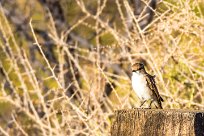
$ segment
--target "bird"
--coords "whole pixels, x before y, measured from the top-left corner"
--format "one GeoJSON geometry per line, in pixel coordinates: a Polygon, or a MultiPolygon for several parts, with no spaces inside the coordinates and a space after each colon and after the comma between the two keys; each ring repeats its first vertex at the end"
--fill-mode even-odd
{"type": "Polygon", "coordinates": [[[157,88],[155,80],[155,75],[153,76],[147,73],[146,71],[143,63],[134,63],[132,66],[132,76],[131,78],[132,82],[132,86],[134,91],[137,95],[141,101],[141,103],[140,107],[142,107],[145,102],[150,100],[150,103],[148,108],[151,108],[152,103],[154,103],[155,107],[159,109],[163,109],[161,101],[162,102],[164,101],[162,97],[160,95],[157,88]]]}

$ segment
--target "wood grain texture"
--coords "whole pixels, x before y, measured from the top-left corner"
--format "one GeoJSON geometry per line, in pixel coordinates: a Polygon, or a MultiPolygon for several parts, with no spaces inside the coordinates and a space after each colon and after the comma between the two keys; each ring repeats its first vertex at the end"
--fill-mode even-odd
{"type": "Polygon", "coordinates": [[[173,109],[169,110],[161,109],[132,109],[130,110],[119,110],[115,112],[115,120],[112,125],[111,131],[111,135],[114,136],[204,136],[204,111],[179,110],[175,110],[173,109]]]}

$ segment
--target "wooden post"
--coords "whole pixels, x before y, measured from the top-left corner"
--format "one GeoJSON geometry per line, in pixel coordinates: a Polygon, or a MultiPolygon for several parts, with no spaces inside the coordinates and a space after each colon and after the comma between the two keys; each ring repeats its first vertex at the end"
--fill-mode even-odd
{"type": "Polygon", "coordinates": [[[115,112],[115,120],[112,125],[111,131],[111,135],[114,136],[204,136],[204,111],[179,110],[169,109],[133,109],[129,110],[119,110],[115,112]]]}

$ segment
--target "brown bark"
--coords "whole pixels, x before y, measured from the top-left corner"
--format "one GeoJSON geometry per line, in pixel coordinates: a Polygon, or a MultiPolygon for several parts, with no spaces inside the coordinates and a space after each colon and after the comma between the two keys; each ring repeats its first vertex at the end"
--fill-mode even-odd
{"type": "Polygon", "coordinates": [[[204,136],[204,111],[181,110],[168,109],[164,110],[156,109],[134,109],[130,110],[122,110],[116,111],[115,116],[115,120],[112,125],[111,131],[111,135],[114,136],[181,136],[185,135],[186,136],[204,136]]]}

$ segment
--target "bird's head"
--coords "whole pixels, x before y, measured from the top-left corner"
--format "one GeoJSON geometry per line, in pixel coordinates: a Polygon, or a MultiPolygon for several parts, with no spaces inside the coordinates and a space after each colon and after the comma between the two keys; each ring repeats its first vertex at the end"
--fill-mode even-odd
{"type": "Polygon", "coordinates": [[[144,69],[144,64],[140,63],[134,63],[132,66],[132,72],[134,72],[139,71],[144,69]]]}

